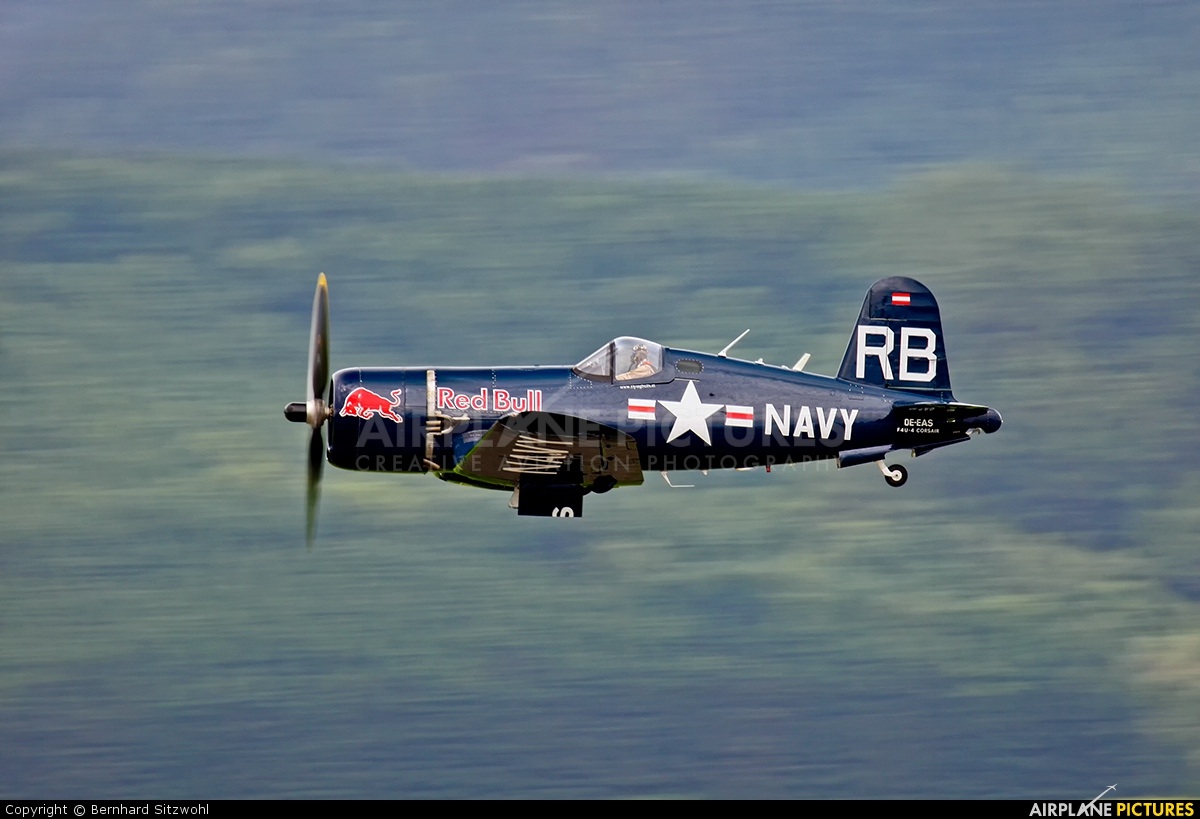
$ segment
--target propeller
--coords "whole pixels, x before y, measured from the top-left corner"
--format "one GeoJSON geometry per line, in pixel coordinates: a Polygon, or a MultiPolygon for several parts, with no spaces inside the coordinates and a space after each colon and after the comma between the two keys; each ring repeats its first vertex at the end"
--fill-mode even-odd
{"type": "Polygon", "coordinates": [[[320,482],[325,456],[325,448],[322,426],[331,413],[326,400],[329,383],[329,312],[328,289],[325,274],[320,273],[313,301],[305,402],[292,402],[285,407],[284,414],[288,421],[308,424],[311,430],[308,448],[306,510],[306,543],[311,550],[315,538],[320,490],[320,482]]]}

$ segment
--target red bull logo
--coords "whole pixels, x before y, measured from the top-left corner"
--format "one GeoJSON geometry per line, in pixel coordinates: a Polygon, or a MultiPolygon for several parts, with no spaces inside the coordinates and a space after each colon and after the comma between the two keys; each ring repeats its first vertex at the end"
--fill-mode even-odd
{"type": "Polygon", "coordinates": [[[384,397],[364,388],[360,387],[353,390],[346,398],[338,415],[356,417],[366,420],[372,418],[376,414],[401,424],[402,420],[393,410],[403,407],[402,390],[395,390],[390,393],[395,401],[389,401],[384,397]]]}
{"type": "Polygon", "coordinates": [[[526,390],[525,396],[513,395],[507,390],[499,388],[490,389],[483,387],[473,394],[460,393],[451,388],[438,387],[436,397],[437,409],[474,410],[484,412],[515,413],[542,411],[542,390],[526,390]]]}

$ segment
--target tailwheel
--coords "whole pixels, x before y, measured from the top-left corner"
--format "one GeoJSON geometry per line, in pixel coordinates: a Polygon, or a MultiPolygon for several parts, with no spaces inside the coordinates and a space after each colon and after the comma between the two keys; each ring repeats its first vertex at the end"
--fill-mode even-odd
{"type": "Polygon", "coordinates": [[[876,462],[887,483],[893,487],[899,487],[905,484],[908,478],[908,470],[903,466],[898,464],[890,467],[882,460],[876,462]]]}

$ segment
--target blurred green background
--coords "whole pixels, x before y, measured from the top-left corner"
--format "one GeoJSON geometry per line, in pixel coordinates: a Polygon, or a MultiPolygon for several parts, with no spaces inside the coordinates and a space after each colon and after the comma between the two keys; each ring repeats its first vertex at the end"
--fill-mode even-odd
{"type": "Polygon", "coordinates": [[[0,537],[0,797],[1090,797],[1117,781],[1119,796],[1200,792],[1200,438],[1198,125],[1200,7],[1185,3],[519,3],[93,3],[16,1],[0,11],[0,537]],[[888,489],[875,470],[815,467],[697,476],[698,489],[673,490],[658,480],[592,500],[582,521],[517,519],[503,496],[412,477],[326,472],[318,548],[303,546],[304,435],[282,419],[282,404],[301,396],[312,290],[318,270],[331,277],[333,366],[571,363],[620,333],[713,352],[749,326],[740,355],[835,372],[866,287],[883,275],[914,275],[941,301],[957,396],[1003,412],[1001,433],[918,460],[904,489],[888,489]]]}

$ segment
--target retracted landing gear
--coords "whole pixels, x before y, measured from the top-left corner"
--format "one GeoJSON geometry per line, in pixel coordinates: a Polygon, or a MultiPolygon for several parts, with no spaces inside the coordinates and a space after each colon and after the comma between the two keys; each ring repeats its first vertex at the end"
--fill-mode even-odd
{"type": "Polygon", "coordinates": [[[908,478],[908,470],[903,466],[898,464],[890,467],[882,460],[876,462],[876,463],[888,484],[893,487],[899,487],[905,484],[908,478]]]}

